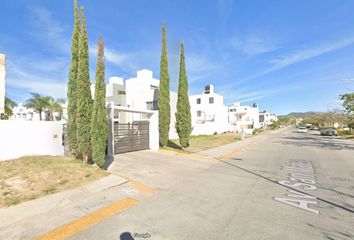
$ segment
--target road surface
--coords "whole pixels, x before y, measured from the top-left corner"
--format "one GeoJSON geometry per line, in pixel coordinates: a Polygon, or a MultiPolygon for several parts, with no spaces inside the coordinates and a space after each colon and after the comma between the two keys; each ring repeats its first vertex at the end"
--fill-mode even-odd
{"type": "MultiPolygon", "coordinates": [[[[294,133],[292,128],[286,128],[264,136],[256,137],[247,145],[230,153],[223,158],[215,159],[211,162],[195,159],[179,162],[176,156],[173,161],[166,155],[158,160],[168,162],[168,166],[161,167],[153,155],[140,154],[142,169],[147,162],[146,171],[151,174],[145,178],[136,171],[131,170],[131,176],[157,190],[150,196],[123,212],[107,218],[85,230],[70,237],[70,239],[218,239],[282,239],[354,239],[354,142],[336,137],[321,136],[317,133],[294,133]],[[204,165],[200,168],[199,163],[204,165]]],[[[130,168],[138,167],[139,158],[130,168]]],[[[128,166],[122,166],[121,171],[126,167],[128,175],[128,166]]]]}

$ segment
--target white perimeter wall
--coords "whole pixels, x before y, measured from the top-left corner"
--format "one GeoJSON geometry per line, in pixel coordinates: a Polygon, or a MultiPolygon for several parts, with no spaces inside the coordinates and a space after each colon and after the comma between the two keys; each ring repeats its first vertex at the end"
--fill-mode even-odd
{"type": "Polygon", "coordinates": [[[10,159],[18,158],[23,156],[36,155],[64,155],[64,149],[62,145],[62,134],[63,128],[62,123],[58,122],[40,121],[26,121],[4,120],[0,120],[0,161],[10,159]]]}
{"type": "Polygon", "coordinates": [[[158,150],[159,148],[159,127],[158,123],[159,119],[158,115],[158,111],[154,111],[154,113],[150,116],[149,121],[149,146],[151,150],[158,150]]]}

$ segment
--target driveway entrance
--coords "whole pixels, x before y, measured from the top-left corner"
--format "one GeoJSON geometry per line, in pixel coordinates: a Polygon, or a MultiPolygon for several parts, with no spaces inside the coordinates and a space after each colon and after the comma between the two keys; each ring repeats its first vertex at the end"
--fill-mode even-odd
{"type": "Polygon", "coordinates": [[[136,121],[132,123],[124,123],[114,122],[114,151],[116,154],[135,151],[149,149],[149,121],[136,121]]]}

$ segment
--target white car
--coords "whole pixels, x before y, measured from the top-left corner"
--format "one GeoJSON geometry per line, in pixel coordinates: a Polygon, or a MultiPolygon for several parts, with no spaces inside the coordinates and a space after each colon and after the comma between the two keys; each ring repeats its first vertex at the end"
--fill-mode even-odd
{"type": "Polygon", "coordinates": [[[297,131],[295,132],[302,133],[307,133],[308,131],[309,130],[305,127],[298,127],[297,131]]]}

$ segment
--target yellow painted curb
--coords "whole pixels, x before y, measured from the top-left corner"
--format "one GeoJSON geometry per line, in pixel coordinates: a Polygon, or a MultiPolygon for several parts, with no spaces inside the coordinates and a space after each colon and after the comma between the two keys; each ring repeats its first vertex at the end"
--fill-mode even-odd
{"type": "Polygon", "coordinates": [[[142,184],[135,181],[130,180],[130,182],[129,182],[131,186],[137,189],[142,192],[147,193],[152,193],[154,190],[153,189],[142,184]]]}
{"type": "Polygon", "coordinates": [[[55,240],[64,239],[69,237],[77,233],[82,231],[106,218],[122,211],[131,206],[135,205],[138,201],[134,199],[127,198],[117,202],[111,204],[105,207],[87,215],[66,224],[54,230],[34,239],[42,240],[46,239],[55,240]]]}

